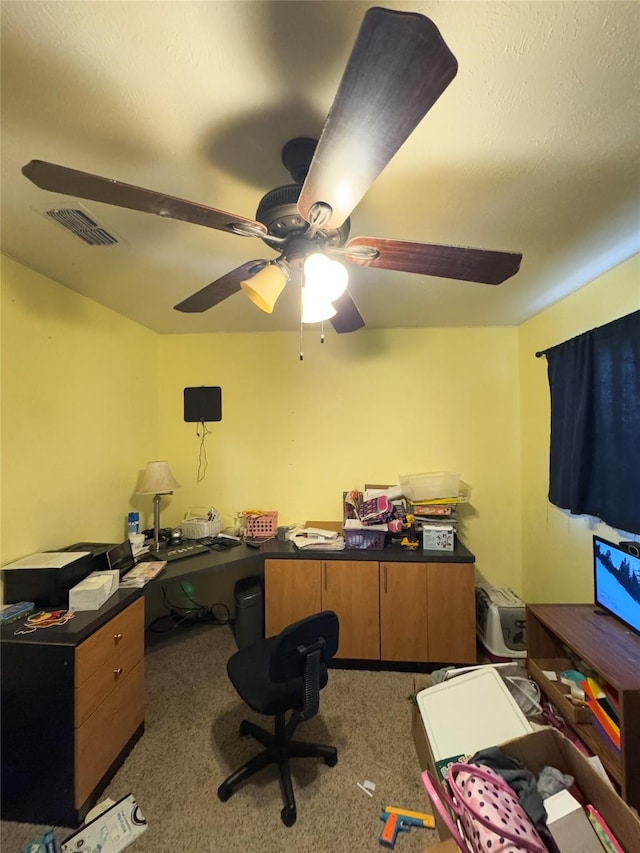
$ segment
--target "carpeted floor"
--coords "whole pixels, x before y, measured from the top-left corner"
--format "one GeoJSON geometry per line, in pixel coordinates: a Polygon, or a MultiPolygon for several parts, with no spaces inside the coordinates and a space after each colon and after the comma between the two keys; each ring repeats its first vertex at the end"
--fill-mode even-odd
{"type": "MultiPolygon", "coordinates": [[[[298,728],[298,739],[330,743],[338,748],[338,763],[333,769],[312,758],[291,761],[298,815],[296,825],[287,829],[280,820],[281,796],[276,770],[271,767],[252,779],[226,803],[220,802],[215,791],[225,777],[261,748],[252,738],[239,738],[238,727],[243,716],[270,725],[247,710],[226,677],[226,661],[236,648],[230,627],[200,625],[181,629],[151,646],[146,653],[146,731],[104,793],[115,801],[132,792],[149,824],[147,832],[129,848],[137,853],[177,853],[181,851],[288,853],[307,851],[334,853],[382,850],[379,841],[381,809],[387,804],[417,811],[430,812],[430,805],[420,779],[420,770],[410,731],[410,695],[414,686],[412,673],[330,670],[329,683],[321,695],[320,714],[298,728]],[[370,779],[377,787],[371,799],[356,785],[370,779]]],[[[46,827],[4,822],[0,824],[2,853],[19,853],[25,844],[46,827]]],[[[435,830],[416,828],[401,834],[395,848],[398,853],[415,853],[438,841],[435,830]]],[[[55,828],[60,842],[71,834],[70,829],[55,828]]]]}

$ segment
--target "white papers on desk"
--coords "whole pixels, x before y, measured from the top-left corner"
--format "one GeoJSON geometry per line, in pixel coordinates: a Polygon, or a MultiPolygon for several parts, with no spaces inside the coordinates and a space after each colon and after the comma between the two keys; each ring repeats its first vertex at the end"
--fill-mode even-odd
{"type": "Polygon", "coordinates": [[[2,567],[3,571],[7,569],[20,569],[24,568],[33,569],[61,568],[85,556],[89,556],[92,552],[67,552],[49,552],[37,553],[20,559],[2,567]]]}
{"type": "Polygon", "coordinates": [[[314,528],[296,528],[290,532],[289,540],[299,549],[329,551],[344,550],[344,537],[339,535],[336,531],[326,529],[314,528]]]}
{"type": "Polygon", "coordinates": [[[76,612],[98,610],[119,588],[119,572],[115,569],[105,571],[93,572],[69,590],[69,610],[76,612]]]}

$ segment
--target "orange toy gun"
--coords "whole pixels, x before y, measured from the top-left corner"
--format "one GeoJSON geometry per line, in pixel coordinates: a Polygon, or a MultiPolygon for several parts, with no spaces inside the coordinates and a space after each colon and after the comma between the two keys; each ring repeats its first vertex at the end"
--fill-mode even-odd
{"type": "Polygon", "coordinates": [[[391,806],[386,806],[381,813],[380,818],[384,823],[379,839],[380,844],[389,848],[393,848],[399,833],[403,831],[409,831],[412,826],[417,826],[431,828],[435,828],[435,821],[432,815],[406,810],[391,806]]]}

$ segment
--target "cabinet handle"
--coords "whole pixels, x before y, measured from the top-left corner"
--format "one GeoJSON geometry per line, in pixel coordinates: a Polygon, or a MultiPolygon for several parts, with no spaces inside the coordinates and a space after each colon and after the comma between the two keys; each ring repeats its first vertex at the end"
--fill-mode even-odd
{"type": "Polygon", "coordinates": [[[116,644],[120,642],[123,638],[123,634],[122,633],[118,633],[114,635],[114,641],[116,644]]]}
{"type": "Polygon", "coordinates": [[[385,564],[384,569],[384,592],[386,595],[387,591],[387,567],[385,564]]]}
{"type": "Polygon", "coordinates": [[[324,589],[326,592],[327,588],[327,565],[325,562],[324,567],[324,589]]]}
{"type": "Polygon", "coordinates": [[[122,673],[123,672],[123,668],[121,667],[117,667],[114,671],[114,675],[115,675],[117,679],[122,673]]]}

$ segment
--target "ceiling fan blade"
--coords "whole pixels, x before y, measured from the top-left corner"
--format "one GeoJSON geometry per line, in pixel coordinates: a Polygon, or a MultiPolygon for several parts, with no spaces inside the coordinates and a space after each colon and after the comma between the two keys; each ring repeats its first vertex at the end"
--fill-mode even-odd
{"type": "Polygon", "coordinates": [[[269,262],[265,260],[253,260],[246,263],[206,286],[173,307],[176,310],[187,313],[201,313],[213,307],[240,290],[242,281],[254,275],[269,262]]]}
{"type": "Polygon", "coordinates": [[[331,219],[321,227],[332,228],[341,226],[373,182],[452,80],[457,71],[457,62],[433,22],[421,14],[373,7],[367,11],[319,141],[298,201],[298,211],[309,222],[310,209],[315,202],[324,202],[332,207],[331,219]]]}
{"type": "Polygon", "coordinates": [[[153,214],[166,218],[176,219],[223,231],[248,236],[262,236],[267,233],[267,228],[259,222],[178,198],[40,160],[33,160],[22,167],[22,174],[42,189],[153,214]]]}
{"type": "Polygon", "coordinates": [[[496,285],[502,283],[519,271],[522,254],[435,244],[403,241],[372,237],[357,237],[349,241],[345,249],[345,258],[351,263],[362,266],[371,266],[386,269],[496,285]],[[373,249],[379,254],[368,257],[364,249],[373,249]]]}
{"type": "Polygon", "coordinates": [[[341,333],[352,332],[364,327],[365,322],[348,291],[345,291],[341,296],[332,303],[337,312],[335,316],[331,318],[331,322],[336,332],[341,333]]]}

